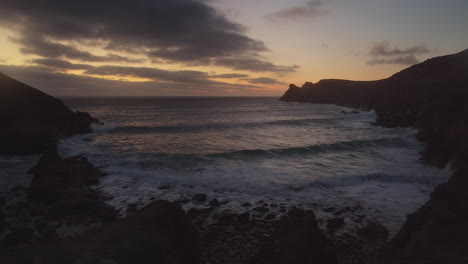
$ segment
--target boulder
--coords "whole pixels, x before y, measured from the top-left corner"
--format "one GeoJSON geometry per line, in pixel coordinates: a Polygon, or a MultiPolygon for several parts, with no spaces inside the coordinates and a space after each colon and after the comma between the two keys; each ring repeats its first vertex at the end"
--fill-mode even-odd
{"type": "Polygon", "coordinates": [[[358,235],[364,238],[375,240],[386,240],[388,237],[388,231],[386,227],[378,221],[377,220],[369,219],[371,220],[367,220],[367,222],[365,226],[357,230],[358,235]]]}
{"type": "Polygon", "coordinates": [[[28,198],[30,201],[41,202],[48,205],[48,215],[57,217],[64,216],[77,215],[94,216],[106,221],[116,218],[116,212],[114,208],[104,203],[103,198],[97,190],[90,188],[91,185],[97,184],[102,172],[91,164],[85,157],[78,156],[65,159],[60,158],[55,150],[50,150],[43,154],[36,166],[31,169],[33,176],[31,183],[28,190],[28,198]]]}
{"type": "Polygon", "coordinates": [[[251,262],[258,264],[288,264],[292,263],[297,264],[310,264],[314,263],[329,264],[337,264],[337,258],[331,243],[322,233],[319,229],[314,215],[302,216],[298,214],[292,214],[292,216],[283,217],[274,232],[270,240],[262,246],[259,255],[251,262]]]}
{"type": "Polygon", "coordinates": [[[89,264],[94,263],[98,264],[113,263],[123,264],[146,263],[196,264],[200,261],[200,246],[199,235],[180,207],[167,201],[155,201],[135,213],[117,221],[107,224],[99,229],[91,230],[81,236],[71,239],[33,245],[23,248],[19,248],[0,254],[0,263],[10,263],[14,264],[27,263],[45,263],[49,264],[78,263],[89,264]]]}

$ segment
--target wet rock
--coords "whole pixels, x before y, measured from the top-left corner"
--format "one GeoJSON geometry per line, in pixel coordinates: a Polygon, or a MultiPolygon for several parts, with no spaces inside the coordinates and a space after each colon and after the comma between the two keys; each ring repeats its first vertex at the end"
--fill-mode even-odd
{"type": "Polygon", "coordinates": [[[271,208],[277,208],[278,206],[278,204],[272,203],[270,205],[271,208]]]}
{"type": "Polygon", "coordinates": [[[387,228],[378,221],[376,220],[372,220],[372,219],[367,221],[367,224],[363,227],[357,230],[357,234],[362,237],[365,238],[377,240],[386,240],[388,237],[388,232],[387,228]]]}
{"type": "Polygon", "coordinates": [[[240,222],[244,223],[249,222],[250,218],[250,212],[245,212],[243,213],[242,213],[237,216],[237,220],[240,222]]]}
{"type": "Polygon", "coordinates": [[[172,188],[171,187],[171,186],[167,184],[162,184],[158,186],[158,189],[163,190],[172,188]]]}
{"type": "Polygon", "coordinates": [[[249,202],[246,202],[241,205],[244,207],[249,207],[253,205],[249,202]]]}
{"type": "Polygon", "coordinates": [[[236,219],[237,215],[233,210],[229,209],[226,209],[222,211],[219,218],[219,222],[224,223],[231,223],[236,219]]]}
{"type": "Polygon", "coordinates": [[[303,208],[299,207],[299,208],[295,206],[292,206],[288,211],[288,216],[295,217],[303,217],[305,214],[305,212],[303,208]]]}
{"type": "Polygon", "coordinates": [[[102,259],[95,257],[91,257],[87,256],[89,257],[83,257],[72,263],[75,264],[118,264],[118,263],[112,260],[108,260],[102,259]]]}
{"type": "Polygon", "coordinates": [[[137,211],[138,209],[137,204],[128,204],[127,207],[126,212],[129,213],[133,213],[137,211]]]}
{"type": "Polygon", "coordinates": [[[338,218],[333,218],[327,219],[327,229],[332,231],[336,230],[341,227],[345,224],[344,218],[336,217],[338,218]]]}
{"type": "Polygon", "coordinates": [[[268,207],[260,206],[261,207],[256,207],[252,209],[254,211],[260,213],[265,213],[269,211],[269,208],[268,207]]]}
{"type": "Polygon", "coordinates": [[[221,203],[215,198],[213,199],[209,202],[210,207],[211,206],[215,206],[216,207],[221,205],[221,203]]]}
{"type": "Polygon", "coordinates": [[[276,214],[274,213],[270,213],[265,216],[265,220],[271,220],[276,219],[276,214]]]}
{"type": "Polygon", "coordinates": [[[175,203],[182,204],[186,204],[190,202],[191,201],[187,198],[182,198],[180,199],[175,201],[175,203]]]}
{"type": "Polygon", "coordinates": [[[3,241],[6,245],[15,245],[19,243],[29,243],[31,240],[33,234],[33,230],[31,228],[27,227],[16,227],[9,231],[9,232],[5,237],[3,241]]]}
{"type": "Polygon", "coordinates": [[[335,212],[336,210],[336,208],[334,207],[326,207],[328,208],[324,208],[323,211],[326,212],[335,212]]]}
{"type": "Polygon", "coordinates": [[[38,163],[31,171],[34,175],[28,190],[28,200],[34,202],[41,202],[47,205],[49,215],[56,217],[60,217],[72,215],[84,215],[93,217],[97,217],[104,221],[109,221],[115,219],[117,213],[113,207],[103,202],[101,195],[97,190],[90,188],[90,186],[97,183],[102,174],[100,170],[92,165],[85,157],[78,156],[65,159],[61,159],[54,149],[43,154],[38,163]]]}
{"type": "Polygon", "coordinates": [[[201,215],[205,215],[211,212],[213,208],[211,207],[192,207],[194,208],[190,208],[187,212],[188,215],[193,216],[201,215]]]}
{"type": "Polygon", "coordinates": [[[204,201],[207,199],[207,195],[202,193],[196,193],[198,194],[194,194],[192,198],[193,201],[203,202],[204,201]]]}
{"type": "Polygon", "coordinates": [[[273,234],[261,248],[259,255],[253,259],[251,263],[258,264],[287,264],[291,263],[298,264],[318,263],[325,264],[337,264],[336,254],[333,249],[332,245],[320,231],[317,225],[315,218],[310,216],[302,217],[289,217],[285,216],[279,223],[273,234]]]}

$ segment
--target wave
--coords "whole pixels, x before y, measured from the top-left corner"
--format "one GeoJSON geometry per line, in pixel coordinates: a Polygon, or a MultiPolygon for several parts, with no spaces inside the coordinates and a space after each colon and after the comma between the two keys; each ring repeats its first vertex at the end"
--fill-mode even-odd
{"type": "Polygon", "coordinates": [[[346,187],[370,182],[391,183],[413,184],[432,185],[439,184],[443,179],[439,174],[435,175],[418,174],[418,172],[410,173],[397,174],[377,173],[373,173],[365,175],[347,175],[335,176],[327,178],[323,178],[319,180],[315,181],[307,186],[302,186],[302,189],[308,188],[328,189],[338,187],[346,187]]]}
{"type": "Polygon", "coordinates": [[[174,126],[127,126],[115,127],[109,130],[108,133],[121,134],[139,134],[162,133],[189,133],[200,132],[210,130],[220,130],[238,128],[250,128],[272,126],[300,126],[314,124],[314,123],[321,124],[331,124],[342,118],[313,118],[309,119],[297,119],[279,120],[263,122],[228,123],[221,123],[205,124],[185,126],[186,125],[174,126]]]}
{"type": "Polygon", "coordinates": [[[287,148],[269,149],[266,150],[260,149],[242,150],[225,153],[213,154],[206,155],[212,157],[235,158],[237,159],[248,158],[277,157],[296,155],[303,155],[329,152],[352,151],[356,151],[366,149],[373,147],[406,146],[408,143],[404,138],[400,137],[394,138],[384,138],[368,140],[361,140],[343,141],[327,144],[320,144],[308,146],[287,148]]]}

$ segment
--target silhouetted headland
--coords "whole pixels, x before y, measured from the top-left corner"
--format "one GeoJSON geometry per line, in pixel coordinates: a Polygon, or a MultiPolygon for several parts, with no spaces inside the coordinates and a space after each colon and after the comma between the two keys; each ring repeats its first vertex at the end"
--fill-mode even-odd
{"type": "Polygon", "coordinates": [[[423,154],[423,161],[441,167],[448,165],[455,170],[448,183],[437,186],[428,202],[415,213],[409,215],[403,227],[390,243],[380,262],[388,263],[464,263],[468,258],[467,247],[468,249],[468,177],[467,170],[468,158],[467,144],[468,130],[467,126],[468,116],[466,109],[468,105],[468,49],[456,54],[433,58],[408,68],[386,79],[373,81],[323,80],[315,84],[307,82],[300,88],[292,84],[281,98],[281,101],[338,104],[368,110],[374,109],[378,115],[377,124],[388,127],[414,127],[419,130],[418,138],[427,144],[423,154]]]}
{"type": "Polygon", "coordinates": [[[84,133],[92,132],[90,124],[99,122],[87,113],[81,112],[73,112],[64,105],[63,102],[38,90],[0,73],[0,154],[26,154],[39,153],[54,146],[59,138],[84,133]]]}

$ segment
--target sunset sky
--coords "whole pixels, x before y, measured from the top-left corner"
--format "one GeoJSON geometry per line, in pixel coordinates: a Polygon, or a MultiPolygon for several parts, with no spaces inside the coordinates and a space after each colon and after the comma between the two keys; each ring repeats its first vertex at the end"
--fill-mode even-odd
{"type": "Polygon", "coordinates": [[[60,0],[0,0],[0,71],[53,95],[108,96],[279,96],[286,90],[289,83],[300,85],[306,81],[316,82],[328,78],[371,80],[385,78],[400,70],[431,57],[460,52],[468,47],[468,0],[326,0],[318,1],[294,0],[99,0],[64,1],[60,0]]]}

